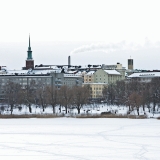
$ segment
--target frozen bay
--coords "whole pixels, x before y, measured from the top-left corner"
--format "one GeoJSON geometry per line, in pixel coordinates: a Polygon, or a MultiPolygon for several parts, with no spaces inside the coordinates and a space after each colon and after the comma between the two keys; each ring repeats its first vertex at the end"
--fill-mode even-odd
{"type": "Polygon", "coordinates": [[[41,119],[30,118],[32,119],[0,119],[0,159],[4,160],[13,159],[37,159],[42,160],[40,159],[63,160],[61,159],[70,160],[89,160],[124,159],[141,159],[160,160],[160,153],[159,155],[160,148],[160,121],[156,119],[128,119],[98,118],[92,119],[65,118],[41,119]]]}

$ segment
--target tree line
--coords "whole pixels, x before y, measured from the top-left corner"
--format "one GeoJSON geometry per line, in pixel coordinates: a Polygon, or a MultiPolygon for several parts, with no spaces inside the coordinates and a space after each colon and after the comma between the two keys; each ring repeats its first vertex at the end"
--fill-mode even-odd
{"type": "MultiPolygon", "coordinates": [[[[91,97],[90,92],[91,94],[91,89],[89,85],[82,86],[75,86],[71,88],[65,85],[58,88],[55,86],[46,85],[42,82],[38,82],[37,84],[33,81],[28,85],[24,87],[19,84],[9,81],[3,88],[4,95],[3,99],[3,103],[8,105],[10,110],[11,115],[13,113],[13,109],[20,107],[24,105],[28,107],[30,113],[32,113],[32,106],[35,105],[41,108],[44,112],[47,107],[51,105],[54,115],[56,106],[59,106],[59,110],[61,113],[61,108],[64,107],[66,115],[68,113],[69,109],[76,108],[79,115],[82,108],[86,105],[90,104],[91,97]]],[[[142,107],[145,115],[145,108],[148,108],[149,113],[152,109],[154,113],[159,108],[160,104],[160,78],[153,78],[151,82],[144,83],[136,80],[126,81],[127,80],[118,81],[115,83],[104,87],[103,92],[103,98],[108,105],[115,105],[119,106],[120,105],[128,107],[128,114],[136,109],[138,116],[140,107],[142,107]]],[[[2,98],[1,101],[2,103],[2,98]]]]}
{"type": "Polygon", "coordinates": [[[122,105],[128,107],[128,111],[129,113],[135,109],[137,110],[137,114],[139,115],[139,111],[140,107],[143,107],[144,115],[145,113],[145,109],[147,106],[149,113],[152,107],[154,113],[156,110],[156,106],[158,106],[157,109],[158,110],[160,103],[160,78],[154,78],[149,82],[143,82],[136,80],[126,81],[128,80],[118,81],[114,84],[110,84],[109,86],[104,88],[103,93],[104,97],[109,105],[122,105]]]}
{"type": "Polygon", "coordinates": [[[69,110],[69,109],[73,107],[77,109],[79,115],[82,107],[87,104],[90,96],[89,86],[85,86],[83,87],[79,86],[75,86],[71,88],[65,85],[58,88],[55,86],[45,85],[44,83],[40,82],[36,85],[34,81],[31,81],[30,85],[25,86],[25,87],[13,82],[9,81],[5,86],[3,86],[4,95],[3,99],[3,103],[8,105],[10,109],[10,113],[12,114],[14,108],[20,107],[25,104],[28,108],[30,113],[32,113],[32,105],[35,105],[41,107],[43,111],[44,112],[47,107],[51,105],[53,112],[54,115],[56,106],[59,106],[60,113],[61,111],[61,107],[65,107],[65,113],[67,114],[69,110]]]}

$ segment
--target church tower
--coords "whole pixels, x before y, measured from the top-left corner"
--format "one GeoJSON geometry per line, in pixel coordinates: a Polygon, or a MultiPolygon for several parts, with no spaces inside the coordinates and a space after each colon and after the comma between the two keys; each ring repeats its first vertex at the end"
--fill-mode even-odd
{"type": "Polygon", "coordinates": [[[29,45],[27,53],[28,53],[28,54],[26,62],[26,69],[34,69],[34,61],[32,57],[32,52],[30,44],[30,34],[29,37],[29,45]]]}

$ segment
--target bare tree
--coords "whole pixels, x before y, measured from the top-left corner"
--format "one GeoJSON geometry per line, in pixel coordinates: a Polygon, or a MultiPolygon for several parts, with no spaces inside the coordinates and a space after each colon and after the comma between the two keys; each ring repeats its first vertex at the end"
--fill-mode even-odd
{"type": "Polygon", "coordinates": [[[36,93],[37,99],[37,103],[42,107],[43,111],[44,112],[48,104],[47,97],[47,87],[41,80],[37,85],[36,93]]]}
{"type": "Polygon", "coordinates": [[[82,86],[76,86],[72,88],[73,90],[73,103],[76,107],[78,111],[78,114],[80,114],[80,111],[83,106],[88,103],[88,102],[90,95],[90,91],[88,86],[80,87],[82,86]]]}
{"type": "Polygon", "coordinates": [[[115,101],[117,105],[124,105],[124,101],[125,91],[125,81],[116,81],[115,88],[115,101]]]}
{"type": "Polygon", "coordinates": [[[108,85],[108,87],[104,88],[103,93],[105,93],[105,96],[107,97],[106,101],[107,99],[107,103],[113,105],[115,101],[116,96],[115,93],[115,84],[112,84],[108,85]]]}
{"type": "Polygon", "coordinates": [[[10,104],[10,108],[11,114],[12,115],[14,107],[16,107],[16,105],[18,105],[20,101],[21,89],[21,85],[10,81],[5,85],[4,90],[5,88],[5,99],[8,104],[9,106],[10,104]]]}
{"type": "Polygon", "coordinates": [[[32,106],[31,108],[32,104],[35,104],[36,95],[36,91],[37,87],[34,80],[32,81],[31,81],[29,85],[25,86],[26,87],[22,89],[23,93],[22,91],[23,103],[29,108],[29,112],[32,113],[32,106]]]}
{"type": "Polygon", "coordinates": [[[153,105],[153,111],[155,111],[156,104],[157,105],[160,101],[160,78],[153,78],[151,82],[151,97],[153,105]]]}
{"type": "Polygon", "coordinates": [[[130,96],[129,98],[131,103],[131,106],[134,108],[136,108],[138,116],[139,116],[139,109],[142,104],[142,99],[141,94],[140,96],[137,92],[133,92],[130,96]]]}
{"type": "Polygon", "coordinates": [[[59,91],[59,101],[60,105],[64,106],[65,108],[65,112],[67,115],[68,111],[68,107],[72,104],[73,95],[72,91],[73,93],[73,90],[67,86],[65,85],[61,87],[59,91]]]}
{"type": "Polygon", "coordinates": [[[54,86],[47,86],[46,89],[47,95],[46,93],[47,97],[48,104],[50,104],[52,106],[53,110],[53,114],[55,114],[55,108],[58,103],[58,89],[54,86]]]}

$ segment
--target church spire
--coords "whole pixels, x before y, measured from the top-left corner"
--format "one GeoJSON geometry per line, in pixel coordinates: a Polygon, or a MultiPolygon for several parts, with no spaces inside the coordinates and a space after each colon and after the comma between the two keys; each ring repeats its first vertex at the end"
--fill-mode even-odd
{"type": "Polygon", "coordinates": [[[30,46],[30,33],[29,35],[29,48],[30,46]]]}
{"type": "Polygon", "coordinates": [[[34,61],[32,57],[32,53],[30,41],[30,33],[29,36],[29,44],[27,54],[26,66],[25,69],[34,69],[34,61]]]}
{"type": "Polygon", "coordinates": [[[28,51],[28,55],[27,60],[31,59],[30,60],[33,58],[32,57],[32,53],[30,43],[30,33],[29,36],[29,45],[27,53],[28,51]]]}

